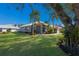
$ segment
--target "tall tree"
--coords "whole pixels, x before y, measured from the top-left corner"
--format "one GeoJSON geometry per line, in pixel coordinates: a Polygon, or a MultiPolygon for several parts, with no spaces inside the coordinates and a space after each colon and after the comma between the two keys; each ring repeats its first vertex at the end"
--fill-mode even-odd
{"type": "MultiPolygon", "coordinates": [[[[54,34],[54,22],[55,14],[55,10],[52,8],[51,7],[48,3],[47,5],[44,6],[46,7],[49,18],[48,20],[49,26],[51,21],[52,21],[52,28],[53,26],[52,30],[54,34]]],[[[49,27],[50,29],[50,26],[49,27]]]]}
{"type": "Polygon", "coordinates": [[[40,17],[39,12],[40,11],[38,11],[33,8],[33,4],[30,4],[30,5],[32,11],[30,15],[30,20],[32,21],[32,25],[34,26],[31,27],[32,33],[33,35],[34,33],[35,28],[36,30],[36,27],[34,23],[37,21],[39,22],[39,17],[40,19],[39,15],[40,17]]]}
{"type": "Polygon", "coordinates": [[[32,26],[33,24],[32,30],[32,34],[34,34],[34,30],[36,30],[34,28],[36,27],[35,24],[36,21],[39,21],[39,12],[37,10],[33,10],[30,15],[30,19],[33,21],[32,26]]]}

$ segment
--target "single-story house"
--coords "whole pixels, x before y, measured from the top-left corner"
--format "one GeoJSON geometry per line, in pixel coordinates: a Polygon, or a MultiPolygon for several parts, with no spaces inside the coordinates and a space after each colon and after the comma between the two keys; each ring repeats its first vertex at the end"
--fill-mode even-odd
{"type": "Polygon", "coordinates": [[[46,26],[49,25],[45,23],[40,21],[41,22],[36,22],[38,21],[34,22],[32,25],[32,23],[28,24],[26,24],[20,27],[20,31],[23,32],[32,33],[33,30],[34,32],[40,34],[41,33],[45,33],[47,31],[46,26]],[[34,27],[33,25],[34,23],[34,27]]]}
{"type": "Polygon", "coordinates": [[[18,26],[10,25],[6,24],[8,25],[0,25],[0,32],[15,32],[19,30],[19,27],[18,26]]]}
{"type": "MultiPolygon", "coordinates": [[[[47,32],[47,28],[48,24],[41,21],[39,22],[35,21],[37,22],[35,22],[32,24],[33,23],[27,24],[26,24],[20,27],[20,30],[21,32],[32,33],[33,29],[34,31],[34,32],[38,34],[42,33],[46,33],[47,32]],[[34,23],[34,27],[33,25],[34,23]],[[41,25],[42,25],[42,26],[41,27],[41,25]]],[[[56,33],[59,34],[60,33],[60,29],[62,29],[62,27],[58,26],[54,26],[55,30],[56,28],[56,33]]],[[[49,26],[52,27],[52,25],[49,26]]]]}

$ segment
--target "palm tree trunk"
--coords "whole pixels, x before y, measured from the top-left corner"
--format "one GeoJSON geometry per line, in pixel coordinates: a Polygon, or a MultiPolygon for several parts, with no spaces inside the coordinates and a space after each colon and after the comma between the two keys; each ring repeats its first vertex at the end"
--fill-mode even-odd
{"type": "Polygon", "coordinates": [[[53,28],[53,34],[54,32],[54,16],[52,20],[53,28]]]}
{"type": "MultiPolygon", "coordinates": [[[[31,27],[33,38],[34,36],[34,21],[36,20],[33,20],[32,25],[32,29],[31,27]]],[[[32,10],[33,13],[33,8],[31,3],[30,6],[32,10]]]]}
{"type": "Polygon", "coordinates": [[[43,33],[42,29],[42,25],[40,21],[39,20],[40,28],[40,32],[41,36],[43,33]]]}
{"type": "Polygon", "coordinates": [[[41,36],[43,33],[43,27],[41,23],[41,36]]]}

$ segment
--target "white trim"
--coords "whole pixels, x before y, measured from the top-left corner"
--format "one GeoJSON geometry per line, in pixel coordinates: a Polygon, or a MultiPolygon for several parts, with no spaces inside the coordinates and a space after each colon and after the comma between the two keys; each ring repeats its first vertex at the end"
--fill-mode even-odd
{"type": "MultiPolygon", "coordinates": [[[[32,24],[31,22],[30,24],[26,24],[20,27],[31,26],[32,24]]],[[[47,25],[47,24],[41,21],[38,21],[41,23],[47,25]]],[[[35,22],[34,23],[34,24],[38,22],[37,21],[35,22]]]]}

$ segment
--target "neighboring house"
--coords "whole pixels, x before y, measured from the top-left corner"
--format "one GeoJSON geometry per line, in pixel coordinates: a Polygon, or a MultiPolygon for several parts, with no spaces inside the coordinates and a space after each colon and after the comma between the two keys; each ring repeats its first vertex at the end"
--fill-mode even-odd
{"type": "Polygon", "coordinates": [[[54,26],[54,28],[57,34],[61,33],[62,26],[54,26]]]}
{"type": "MultiPolygon", "coordinates": [[[[61,34],[60,30],[61,32],[62,26],[56,26],[55,24],[54,29],[55,33],[59,34],[60,32],[61,34]]],[[[50,26],[53,28],[53,25],[50,26]]]]}
{"type": "Polygon", "coordinates": [[[15,32],[19,30],[19,27],[18,26],[10,25],[0,25],[0,32],[15,32]]]}

